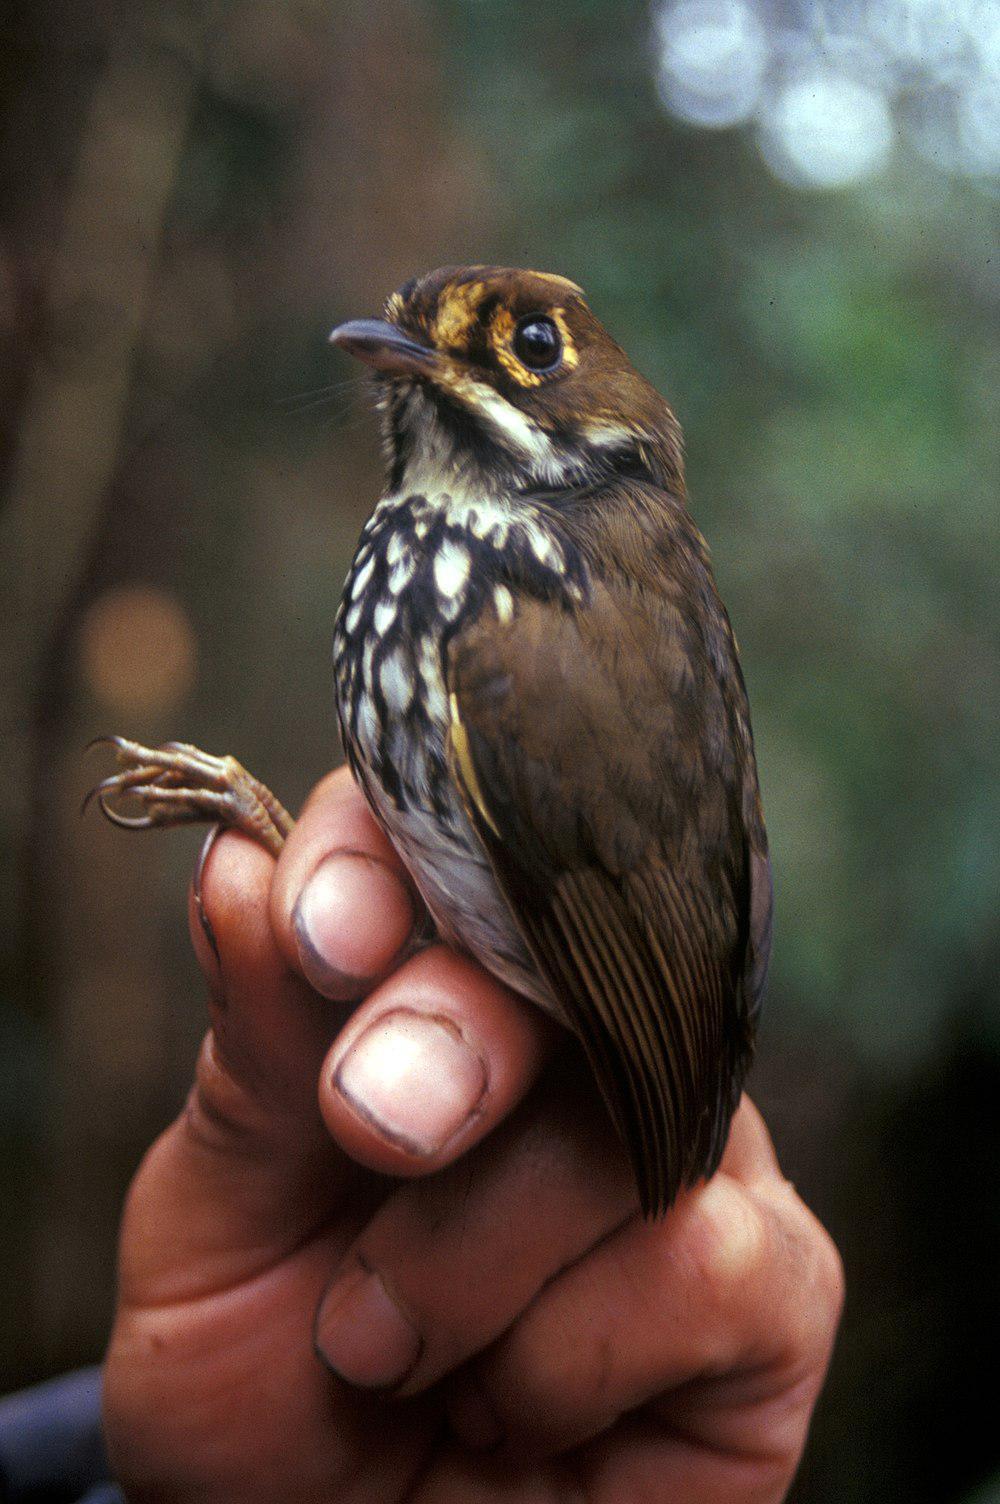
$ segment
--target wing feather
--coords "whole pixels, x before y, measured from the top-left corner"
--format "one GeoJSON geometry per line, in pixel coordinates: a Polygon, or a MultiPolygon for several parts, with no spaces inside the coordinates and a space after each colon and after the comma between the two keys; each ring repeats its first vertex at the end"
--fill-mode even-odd
{"type": "Polygon", "coordinates": [[[666,630],[653,635],[654,653],[640,663],[619,651],[621,603],[596,594],[589,607],[570,613],[536,599],[521,599],[504,623],[484,613],[452,638],[448,661],[451,770],[513,918],[559,1011],[580,1039],[616,1127],[631,1155],[643,1210],[652,1216],[666,1210],[680,1187],[717,1167],[753,1044],[747,978],[760,970],[750,952],[751,862],[742,785],[756,770],[732,755],[707,768],[700,750],[718,728],[699,725],[700,705],[718,706],[717,668],[705,654],[687,666],[695,682],[682,715],[672,716],[669,689],[679,647],[666,630]]]}

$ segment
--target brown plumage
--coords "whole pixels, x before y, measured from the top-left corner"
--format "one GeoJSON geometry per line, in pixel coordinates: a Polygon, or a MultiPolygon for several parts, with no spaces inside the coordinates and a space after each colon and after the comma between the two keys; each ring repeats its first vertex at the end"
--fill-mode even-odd
{"type": "MultiPolygon", "coordinates": [[[[743,687],[731,634],[695,534],[679,509],[624,571],[619,548],[602,546],[590,601],[570,613],[533,599],[517,603],[512,621],[500,629],[486,615],[454,637],[448,673],[476,773],[473,790],[457,771],[472,819],[537,965],[580,1038],[606,1101],[631,1154],[643,1204],[650,1212],[664,1209],[680,1186],[716,1168],[750,1054],[769,940],[770,883],[743,687]]],[[[651,503],[645,487],[606,486],[589,500],[583,547],[621,535],[628,554],[638,511],[651,503]]]]}
{"type": "MultiPolygon", "coordinates": [[[[633,1163],[643,1209],[662,1213],[680,1188],[717,1167],[750,1058],[770,946],[771,882],[745,691],[732,631],[712,579],[707,550],[686,509],[680,434],[670,409],[598,323],[575,284],[533,272],[475,266],[440,269],[390,297],[383,318],[342,325],[331,338],[375,369],[389,465],[389,488],[363,533],[338,614],[334,653],[342,735],[352,769],[423,893],[438,930],[575,1032],[633,1163]]],[[[181,775],[166,758],[147,793],[145,823],[169,823],[162,790],[181,775]]],[[[136,786],[138,774],[108,780],[103,797],[136,786]]],[[[201,812],[218,817],[218,794],[201,812]]]]}

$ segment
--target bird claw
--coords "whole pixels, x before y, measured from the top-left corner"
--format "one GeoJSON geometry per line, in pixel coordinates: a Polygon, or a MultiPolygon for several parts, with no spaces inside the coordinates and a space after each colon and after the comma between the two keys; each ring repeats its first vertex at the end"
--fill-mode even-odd
{"type": "Polygon", "coordinates": [[[100,736],[88,745],[113,745],[121,771],[100,781],[83,799],[84,811],[94,799],[107,819],[120,828],[134,830],[202,822],[238,829],[253,837],[277,856],[294,822],[275,796],[231,756],[216,757],[186,743],[169,742],[154,750],[121,736],[100,736]],[[141,814],[126,815],[112,802],[122,797],[139,802],[141,814]]]}

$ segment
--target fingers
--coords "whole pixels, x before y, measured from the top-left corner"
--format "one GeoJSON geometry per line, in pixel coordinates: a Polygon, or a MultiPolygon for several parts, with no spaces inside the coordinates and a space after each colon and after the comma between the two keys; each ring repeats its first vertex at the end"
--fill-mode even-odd
{"type": "Polygon", "coordinates": [[[353,1001],[365,996],[407,952],[424,920],[421,902],[388,838],[377,825],[347,769],[342,767],[318,784],[284,846],[275,874],[270,913],[278,942],[290,965],[298,969],[318,992],[331,999],[353,1001]]]}
{"type": "Polygon", "coordinates": [[[286,1129],[300,1135],[306,1127],[316,1136],[322,1127],[315,1105],[315,1078],[339,1020],[287,964],[275,942],[268,913],[274,861],[258,844],[239,834],[227,833],[213,846],[201,877],[201,902],[216,944],[211,949],[193,895],[189,899],[189,925],[195,950],[209,985],[213,1029],[200,1054],[195,1099],[218,1124],[229,1117],[242,1134],[252,1131],[269,1137],[286,1129]]]}
{"type": "Polygon", "coordinates": [[[411,1176],[429,1173],[457,1158],[497,1125],[528,1091],[549,1049],[554,1030],[539,1010],[520,1001],[474,963],[439,946],[416,950],[425,922],[418,899],[399,860],[345,769],[320,783],[286,845],[276,869],[271,911],[276,938],[289,962],[328,998],[365,998],[343,1028],[320,1073],[320,1106],[329,1131],[357,1161],[386,1173],[411,1176]]]}
{"type": "Polygon", "coordinates": [[[249,1243],[283,1216],[282,1179],[288,1180],[288,1227],[297,1227],[289,1160],[315,1178],[315,1162],[328,1160],[326,1209],[366,1165],[389,1174],[415,1176],[439,1169],[468,1151],[520,1102],[540,1070],[555,1030],[540,1011],[521,1002],[471,961],[437,946],[411,954],[420,909],[401,865],[346,772],[340,771],[319,784],[277,865],[252,842],[228,833],[213,847],[202,875],[201,900],[214,947],[192,903],[191,935],[211,988],[213,1021],[178,1142],[154,1151],[160,1171],[170,1163],[181,1195],[186,1174],[201,1199],[217,1175],[226,1183],[209,1220],[235,1219],[234,1240],[249,1243]],[[355,1012],[329,1000],[375,986],[355,1012]]]}
{"type": "Polygon", "coordinates": [[[656,1417],[687,1445],[759,1461],[762,1476],[778,1461],[793,1469],[803,1443],[809,1416],[829,1358],[842,1300],[842,1273],[832,1242],[780,1175],[775,1172],[749,1184],[721,1171],[708,1184],[682,1196],[666,1219],[657,1224],[632,1221],[548,1285],[505,1336],[455,1383],[450,1407],[456,1430],[472,1444],[504,1440],[512,1448],[552,1455],[603,1433],[622,1415],[657,1400],[656,1417]]]}
{"type": "Polygon", "coordinates": [[[782,1504],[792,1475],[784,1464],[714,1454],[666,1431],[662,1425],[637,1417],[624,1418],[612,1431],[566,1458],[540,1460],[504,1452],[474,1452],[460,1445],[445,1448],[433,1473],[413,1495],[411,1504],[520,1504],[524,1501],[586,1500],[588,1504],[621,1504],[625,1501],[641,1501],[645,1504],[782,1504]]]}
{"type": "Polygon", "coordinates": [[[356,1160],[383,1172],[407,1176],[427,1174],[458,1158],[497,1126],[524,1096],[540,1071],[556,1030],[539,1011],[519,1001],[475,963],[437,945],[410,959],[355,1012],[330,1051],[321,1076],[320,1107],[329,1130],[356,1160]]]}
{"type": "Polygon", "coordinates": [[[268,916],[273,860],[251,840],[227,833],[214,846],[202,877],[202,899],[218,948],[218,957],[211,951],[193,901],[189,912],[193,940],[211,987],[213,1027],[201,1049],[194,1086],[183,1113],[150,1150],[130,1194],[122,1237],[122,1300],[127,1304],[185,1299],[238,1282],[299,1244],[360,1173],[329,1139],[316,1103],[316,1078],[336,1028],[330,1009],[288,966],[276,945],[268,916]]]}
{"type": "Polygon", "coordinates": [[[591,1085],[581,1059],[572,1071],[561,1063],[543,1078],[535,1095],[468,1158],[428,1180],[417,1181],[397,1192],[376,1214],[345,1257],[317,1311],[316,1346],[327,1364],[350,1383],[409,1395],[423,1389],[491,1342],[519,1316],[548,1281],[636,1211],[637,1200],[626,1158],[604,1113],[595,1109],[591,1085]]]}

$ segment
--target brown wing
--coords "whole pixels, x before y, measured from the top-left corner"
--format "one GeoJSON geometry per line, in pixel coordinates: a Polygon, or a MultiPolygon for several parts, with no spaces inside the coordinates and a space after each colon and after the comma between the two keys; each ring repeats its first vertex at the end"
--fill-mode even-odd
{"type": "Polygon", "coordinates": [[[520,598],[505,623],[487,611],[453,638],[449,652],[452,769],[506,899],[543,978],[580,1039],[633,1163],[643,1208],[649,1216],[666,1210],[681,1186],[713,1171],[719,1161],[751,1051],[756,998],[763,983],[771,887],[754,903],[757,941],[751,944],[751,884],[766,871],[762,826],[752,852],[745,819],[747,778],[756,810],[756,779],[748,733],[740,672],[721,676],[701,633],[667,602],[620,601],[599,586],[588,605],[575,612],[531,598],[520,598]]]}

